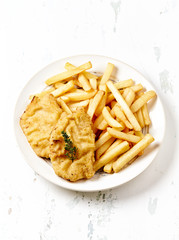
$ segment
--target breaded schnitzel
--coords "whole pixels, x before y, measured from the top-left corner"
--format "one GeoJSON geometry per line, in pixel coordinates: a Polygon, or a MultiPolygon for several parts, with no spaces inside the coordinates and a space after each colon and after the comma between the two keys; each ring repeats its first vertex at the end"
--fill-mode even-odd
{"type": "Polygon", "coordinates": [[[38,156],[42,157],[49,158],[49,151],[50,153],[49,145],[50,135],[53,129],[61,115],[62,111],[57,102],[54,96],[50,94],[46,94],[45,96],[38,98],[40,97],[34,96],[34,97],[31,102],[27,107],[20,119],[20,125],[23,131],[26,136],[28,141],[35,152],[38,156]]]}
{"type": "Polygon", "coordinates": [[[76,181],[80,179],[87,178],[91,178],[95,173],[93,168],[94,158],[95,140],[95,136],[92,130],[92,124],[90,118],[83,108],[81,108],[71,115],[68,115],[64,112],[61,116],[56,126],[51,134],[50,141],[51,144],[50,149],[50,156],[53,168],[56,174],[61,177],[68,180],[72,181],[76,181]],[[65,143],[64,139],[62,135],[62,131],[66,132],[70,138],[74,145],[77,149],[77,159],[73,160],[68,159],[65,155],[65,143]]]}

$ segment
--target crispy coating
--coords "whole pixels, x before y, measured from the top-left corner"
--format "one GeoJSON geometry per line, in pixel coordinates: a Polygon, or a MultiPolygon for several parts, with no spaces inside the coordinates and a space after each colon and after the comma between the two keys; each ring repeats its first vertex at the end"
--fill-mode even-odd
{"type": "Polygon", "coordinates": [[[50,156],[53,168],[56,174],[61,177],[68,180],[72,181],[76,181],[80,179],[91,178],[95,173],[93,168],[94,158],[95,140],[95,136],[92,130],[92,124],[90,118],[83,108],[81,108],[71,115],[68,115],[65,113],[62,114],[56,126],[51,134],[50,143],[51,143],[50,150],[51,151],[50,156]],[[72,141],[74,146],[77,148],[77,159],[73,160],[73,161],[69,159],[64,155],[66,150],[64,149],[65,145],[64,139],[61,133],[62,131],[66,132],[72,141]]]}
{"type": "Polygon", "coordinates": [[[50,135],[52,131],[52,130],[58,121],[61,115],[62,111],[53,95],[49,94],[45,94],[47,95],[40,97],[40,98],[35,96],[22,115],[20,119],[20,125],[30,144],[32,148],[38,156],[42,157],[49,158],[50,148],[50,135]]]}

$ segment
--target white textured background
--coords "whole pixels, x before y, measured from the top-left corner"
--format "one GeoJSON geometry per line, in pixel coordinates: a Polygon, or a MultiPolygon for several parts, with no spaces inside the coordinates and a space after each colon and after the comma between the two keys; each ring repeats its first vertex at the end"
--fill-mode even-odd
{"type": "Polygon", "coordinates": [[[33,0],[29,1],[21,0],[0,0],[0,80],[1,84],[0,99],[0,147],[1,151],[0,184],[0,239],[5,240],[23,239],[28,240],[86,239],[91,240],[127,239],[134,240],[179,240],[179,152],[178,147],[179,97],[179,35],[178,31],[179,23],[179,0],[173,0],[100,0],[59,0],[33,0]],[[124,61],[139,70],[150,81],[154,84],[164,104],[167,117],[167,127],[166,136],[160,154],[146,171],[130,182],[116,189],[94,193],[82,193],[65,190],[53,185],[34,173],[22,157],[14,137],[13,120],[14,107],[18,96],[25,83],[40,69],[51,62],[64,57],[81,54],[95,54],[104,55],[124,61]]]}

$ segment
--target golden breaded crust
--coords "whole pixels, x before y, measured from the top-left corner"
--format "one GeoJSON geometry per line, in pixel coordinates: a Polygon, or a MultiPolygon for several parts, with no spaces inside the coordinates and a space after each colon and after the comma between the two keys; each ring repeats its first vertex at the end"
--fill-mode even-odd
{"type": "Polygon", "coordinates": [[[20,125],[23,131],[26,136],[28,141],[35,152],[38,156],[42,157],[49,158],[50,148],[49,150],[50,143],[49,145],[50,135],[52,131],[52,130],[56,124],[61,115],[62,111],[53,95],[49,94],[46,94],[46,95],[40,98],[35,96],[22,115],[20,119],[20,125]]]}
{"type": "Polygon", "coordinates": [[[50,156],[52,164],[54,170],[57,175],[63,178],[71,181],[75,181],[86,178],[91,178],[95,173],[93,168],[94,158],[95,140],[95,136],[92,130],[92,126],[90,118],[87,113],[85,113],[84,109],[77,109],[77,111],[71,115],[68,115],[65,113],[62,114],[56,126],[51,134],[50,143],[51,143],[50,150],[51,151],[50,156]],[[77,159],[73,160],[68,159],[65,155],[65,148],[64,150],[65,144],[64,139],[62,135],[62,131],[66,132],[77,149],[77,159]]]}

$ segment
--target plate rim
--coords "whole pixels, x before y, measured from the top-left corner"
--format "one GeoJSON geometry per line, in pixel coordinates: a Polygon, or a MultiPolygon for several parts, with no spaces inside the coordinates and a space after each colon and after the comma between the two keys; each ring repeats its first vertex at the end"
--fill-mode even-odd
{"type": "MultiPolygon", "coordinates": [[[[126,63],[120,60],[110,57],[102,55],[90,54],[82,54],[78,55],[75,55],[63,58],[58,59],[48,64],[43,67],[38,71],[28,80],[27,81],[19,93],[15,104],[13,119],[14,125],[14,132],[16,140],[18,144],[18,147],[26,163],[39,175],[45,179],[45,180],[65,189],[82,192],[93,192],[102,191],[119,187],[128,182],[134,179],[146,170],[154,160],[156,158],[160,151],[162,143],[164,139],[166,132],[166,115],[163,103],[161,100],[160,95],[157,91],[157,100],[158,100],[163,112],[163,117],[164,115],[163,122],[164,128],[162,136],[160,140],[161,141],[157,152],[151,161],[138,173],[134,176],[130,177],[128,180],[121,183],[117,183],[112,185],[113,186],[104,187],[106,186],[96,189],[84,189],[83,187],[79,187],[77,184],[70,182],[66,181],[68,182],[68,184],[64,186],[61,182],[57,183],[57,181],[48,178],[37,169],[34,169],[26,159],[25,155],[21,149],[20,145],[16,131],[16,113],[18,105],[18,103],[24,90],[31,81],[39,74],[45,70],[61,61],[66,61],[70,59],[83,57],[90,58],[90,57],[95,58],[103,58],[107,60],[105,61],[114,61],[124,65],[134,71],[148,82],[152,87],[155,91],[155,88],[152,82],[146,78],[143,74],[133,67],[126,63]]],[[[55,177],[59,178],[58,176],[55,177]]]]}

